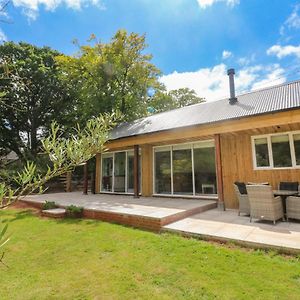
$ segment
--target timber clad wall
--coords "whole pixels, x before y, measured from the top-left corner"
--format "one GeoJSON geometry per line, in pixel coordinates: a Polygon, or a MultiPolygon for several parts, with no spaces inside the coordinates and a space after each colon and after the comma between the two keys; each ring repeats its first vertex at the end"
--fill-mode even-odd
{"type": "Polygon", "coordinates": [[[238,208],[238,203],[233,188],[233,182],[238,181],[251,182],[255,182],[259,183],[264,182],[268,182],[272,185],[273,189],[278,189],[278,185],[280,181],[296,181],[300,182],[300,169],[286,169],[254,170],[253,163],[251,140],[251,136],[255,135],[279,132],[285,132],[291,130],[300,130],[300,123],[297,124],[281,126],[278,128],[266,128],[258,130],[251,130],[248,132],[242,132],[235,134],[225,134],[221,135],[221,148],[222,158],[223,180],[225,204],[226,208],[238,208]]]}
{"type": "MultiPolygon", "coordinates": [[[[132,149],[135,144],[140,145],[142,153],[142,196],[151,196],[153,192],[153,146],[157,145],[181,143],[198,140],[212,139],[214,134],[220,134],[221,158],[223,177],[224,200],[226,208],[238,208],[238,203],[233,190],[233,184],[235,181],[254,182],[269,182],[276,190],[280,181],[300,181],[300,169],[286,169],[254,170],[252,153],[251,136],[264,134],[300,130],[300,109],[277,113],[269,114],[220,123],[166,131],[153,134],[142,135],[135,137],[124,138],[112,141],[107,144],[110,151],[132,149]]],[[[97,154],[96,177],[96,192],[100,193],[101,163],[101,156],[97,154]]]]}
{"type": "Polygon", "coordinates": [[[153,149],[151,145],[144,145],[142,148],[142,195],[145,196],[150,196],[152,195],[153,177],[153,154],[152,149],[153,149]]]}

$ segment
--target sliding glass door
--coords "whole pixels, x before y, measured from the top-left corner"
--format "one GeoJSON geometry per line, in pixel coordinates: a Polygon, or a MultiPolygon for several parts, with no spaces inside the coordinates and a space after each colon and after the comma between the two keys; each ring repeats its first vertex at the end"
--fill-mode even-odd
{"type": "Polygon", "coordinates": [[[171,153],[169,149],[169,147],[163,148],[165,147],[161,147],[156,149],[155,154],[155,189],[156,193],[161,194],[171,194],[171,153]]]}
{"type": "Polygon", "coordinates": [[[111,154],[103,154],[102,157],[102,181],[101,183],[102,191],[108,192],[112,192],[113,188],[113,155],[111,154]]]}
{"type": "Polygon", "coordinates": [[[201,143],[193,144],[194,175],[195,177],[195,195],[208,194],[216,194],[216,177],[215,154],[215,148],[213,142],[205,142],[201,143]]]}
{"type": "Polygon", "coordinates": [[[172,154],[173,162],[173,193],[176,194],[189,195],[193,195],[193,186],[192,163],[192,152],[190,148],[186,148],[186,146],[177,146],[172,146],[173,156],[172,154]]]}
{"type": "Polygon", "coordinates": [[[114,154],[114,192],[125,193],[126,175],[126,152],[119,152],[114,154]]]}
{"type": "Polygon", "coordinates": [[[189,195],[191,196],[217,194],[215,159],[215,149],[213,141],[203,141],[201,142],[186,144],[181,144],[169,146],[158,147],[154,148],[154,194],[177,195],[189,195]]]}
{"type": "MultiPolygon", "coordinates": [[[[102,165],[101,188],[101,192],[122,193],[128,193],[130,194],[134,192],[134,173],[133,169],[134,165],[134,153],[131,149],[127,151],[122,151],[118,152],[106,153],[102,155],[102,165]]],[[[140,192],[141,190],[141,164],[140,153],[139,155],[139,172],[140,192]]]]}

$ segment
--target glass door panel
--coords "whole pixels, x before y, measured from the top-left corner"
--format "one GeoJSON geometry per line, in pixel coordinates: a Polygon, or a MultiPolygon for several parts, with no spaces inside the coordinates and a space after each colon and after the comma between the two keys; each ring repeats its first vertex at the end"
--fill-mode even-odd
{"type": "Polygon", "coordinates": [[[215,157],[215,149],[213,144],[200,143],[194,145],[193,153],[194,157],[194,165],[195,187],[195,194],[216,194],[217,192],[216,176],[215,157]]]}
{"type": "Polygon", "coordinates": [[[133,171],[134,159],[134,153],[133,151],[129,151],[127,155],[127,192],[129,193],[133,193],[134,191],[134,175],[133,171]]]}
{"type": "Polygon", "coordinates": [[[167,149],[156,149],[155,152],[155,193],[160,194],[171,194],[171,154],[170,149],[168,146],[167,149]]]}
{"type": "Polygon", "coordinates": [[[173,147],[173,192],[174,194],[178,194],[185,195],[185,194],[192,195],[193,193],[193,186],[192,169],[192,165],[191,148],[185,149],[176,150],[176,147],[173,147]]]}
{"type": "Polygon", "coordinates": [[[125,188],[126,168],[126,152],[116,152],[114,158],[114,192],[119,193],[117,192],[123,193],[125,192],[125,188]]]}
{"type": "Polygon", "coordinates": [[[113,173],[113,155],[111,154],[104,154],[102,160],[102,178],[101,187],[102,191],[108,192],[112,192],[113,173]]]}

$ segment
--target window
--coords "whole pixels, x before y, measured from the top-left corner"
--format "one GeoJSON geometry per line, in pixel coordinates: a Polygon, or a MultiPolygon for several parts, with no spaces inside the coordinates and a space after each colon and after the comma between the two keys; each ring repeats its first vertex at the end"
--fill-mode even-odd
{"type": "MultiPolygon", "coordinates": [[[[134,153],[131,149],[127,151],[104,153],[102,156],[102,163],[101,186],[101,192],[128,193],[134,193],[133,180],[134,182],[133,167],[134,153]]],[[[141,155],[139,155],[139,178],[141,178],[141,155]]],[[[140,185],[139,189],[141,192],[141,180],[139,180],[140,185]]]]}
{"type": "Polygon", "coordinates": [[[158,147],[154,148],[154,194],[180,195],[188,195],[215,194],[217,193],[216,180],[215,157],[215,149],[213,141],[205,141],[191,144],[180,144],[169,146],[158,147]]]}
{"type": "Polygon", "coordinates": [[[256,138],[254,144],[255,142],[255,150],[257,167],[267,167],[270,165],[268,149],[268,143],[267,138],[256,138]]]}
{"type": "Polygon", "coordinates": [[[103,154],[102,159],[102,181],[101,185],[102,187],[102,191],[111,192],[112,190],[112,177],[113,171],[113,155],[111,154],[103,154]]]}
{"type": "Polygon", "coordinates": [[[261,136],[252,137],[253,156],[254,164],[254,168],[268,169],[275,168],[291,168],[300,167],[300,132],[286,132],[288,133],[272,134],[261,136]]]}
{"type": "Polygon", "coordinates": [[[297,166],[300,166],[300,134],[294,134],[293,137],[293,141],[295,153],[295,162],[297,166]]]}
{"type": "Polygon", "coordinates": [[[292,165],[290,147],[289,140],[289,136],[287,135],[277,135],[271,137],[272,150],[274,167],[291,167],[292,165]]]}
{"type": "Polygon", "coordinates": [[[195,194],[216,194],[216,177],[215,154],[215,148],[213,142],[203,143],[195,144],[193,148],[194,162],[195,184],[195,194]]]}
{"type": "Polygon", "coordinates": [[[181,149],[181,146],[174,146],[173,149],[173,190],[174,194],[188,194],[193,195],[193,186],[192,169],[192,165],[191,148],[186,149],[186,148],[181,149]]]}
{"type": "Polygon", "coordinates": [[[155,193],[160,194],[170,194],[171,192],[171,154],[170,149],[169,147],[166,147],[162,148],[158,148],[155,152],[155,193]]]}

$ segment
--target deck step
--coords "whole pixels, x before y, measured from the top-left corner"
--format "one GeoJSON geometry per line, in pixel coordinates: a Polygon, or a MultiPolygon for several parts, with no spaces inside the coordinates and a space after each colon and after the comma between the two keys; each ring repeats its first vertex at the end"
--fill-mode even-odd
{"type": "Polygon", "coordinates": [[[54,218],[64,218],[66,214],[66,210],[63,208],[53,208],[55,209],[42,210],[42,216],[54,218]]]}

